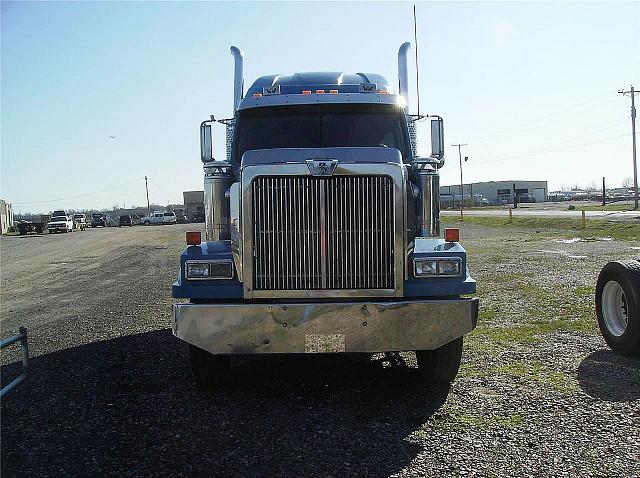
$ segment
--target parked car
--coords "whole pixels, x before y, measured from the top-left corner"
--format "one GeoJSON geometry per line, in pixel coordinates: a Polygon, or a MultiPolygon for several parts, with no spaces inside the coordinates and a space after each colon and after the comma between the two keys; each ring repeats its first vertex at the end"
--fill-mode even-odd
{"type": "Polygon", "coordinates": [[[176,224],[177,220],[176,216],[174,212],[155,212],[149,216],[145,216],[141,219],[141,223],[147,226],[154,224],[176,224]]]}
{"type": "Polygon", "coordinates": [[[121,215],[119,218],[118,223],[118,227],[127,226],[133,226],[133,222],[132,217],[131,215],[121,215]]]}
{"type": "Polygon", "coordinates": [[[92,216],[91,226],[92,228],[101,227],[108,227],[108,223],[106,215],[103,213],[93,213],[92,216]]]}
{"type": "Polygon", "coordinates": [[[177,214],[176,215],[176,222],[180,224],[184,224],[188,222],[186,215],[179,213],[177,214]]]}
{"type": "Polygon", "coordinates": [[[74,224],[76,229],[83,231],[87,226],[86,216],[83,214],[74,214],[73,218],[74,224]]]}
{"type": "Polygon", "coordinates": [[[72,232],[74,228],[74,223],[72,218],[64,213],[64,211],[54,211],[53,216],[49,222],[47,228],[49,233],[65,232],[72,232]]]}

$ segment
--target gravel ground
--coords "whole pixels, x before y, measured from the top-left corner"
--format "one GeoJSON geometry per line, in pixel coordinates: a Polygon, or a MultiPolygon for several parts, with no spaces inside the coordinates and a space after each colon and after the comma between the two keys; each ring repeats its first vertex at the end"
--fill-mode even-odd
{"type": "MultiPolygon", "coordinates": [[[[481,315],[478,329],[467,337],[460,376],[450,388],[424,388],[415,383],[415,356],[403,353],[404,365],[391,367],[376,357],[370,360],[349,356],[266,357],[234,360],[234,385],[211,396],[196,389],[190,376],[186,346],[172,336],[170,284],[174,279],[186,225],[92,230],[63,235],[1,238],[1,324],[3,337],[15,332],[21,324],[29,328],[31,378],[2,401],[2,476],[170,475],[175,476],[568,476],[640,476],[640,361],[611,354],[595,328],[593,290],[599,269],[609,260],[640,257],[640,242],[594,240],[572,242],[557,233],[463,225],[463,242],[470,250],[470,269],[480,285],[481,315]]],[[[2,384],[20,371],[17,350],[2,351],[2,384]]]]}

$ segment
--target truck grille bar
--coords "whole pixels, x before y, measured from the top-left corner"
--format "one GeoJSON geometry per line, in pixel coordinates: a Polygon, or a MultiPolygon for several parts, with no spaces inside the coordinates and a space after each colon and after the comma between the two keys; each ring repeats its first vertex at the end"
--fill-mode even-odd
{"type": "Polygon", "coordinates": [[[319,177],[293,176],[285,177],[263,176],[255,179],[252,184],[254,235],[254,290],[390,289],[394,287],[394,237],[393,180],[387,176],[355,176],[319,177]]]}

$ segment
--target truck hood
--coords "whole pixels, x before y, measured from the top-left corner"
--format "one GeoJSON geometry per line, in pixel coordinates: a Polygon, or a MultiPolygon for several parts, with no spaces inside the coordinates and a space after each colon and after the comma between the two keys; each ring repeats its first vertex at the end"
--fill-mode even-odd
{"type": "Polygon", "coordinates": [[[402,159],[400,151],[394,148],[378,147],[341,147],[339,148],[283,148],[246,151],[243,155],[241,163],[241,168],[249,166],[285,164],[305,164],[307,160],[337,160],[339,164],[370,163],[389,163],[402,164],[402,159]]]}

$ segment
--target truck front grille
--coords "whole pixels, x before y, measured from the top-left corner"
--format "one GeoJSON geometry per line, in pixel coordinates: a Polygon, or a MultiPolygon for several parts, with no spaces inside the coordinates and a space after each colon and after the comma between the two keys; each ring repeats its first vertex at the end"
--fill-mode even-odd
{"type": "Polygon", "coordinates": [[[394,288],[394,237],[393,180],[387,176],[291,177],[257,177],[252,184],[254,233],[254,249],[253,286],[255,290],[378,289],[394,288]]]}

